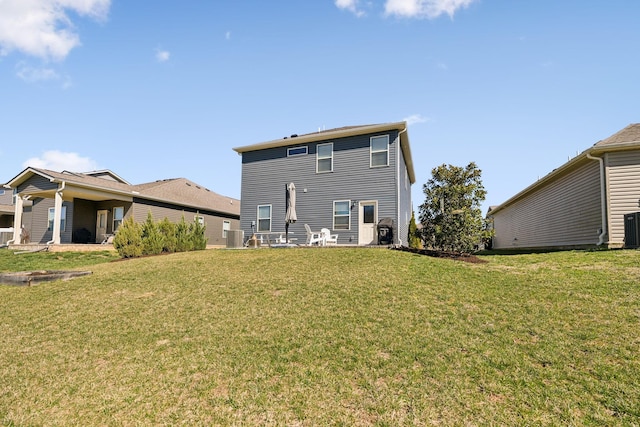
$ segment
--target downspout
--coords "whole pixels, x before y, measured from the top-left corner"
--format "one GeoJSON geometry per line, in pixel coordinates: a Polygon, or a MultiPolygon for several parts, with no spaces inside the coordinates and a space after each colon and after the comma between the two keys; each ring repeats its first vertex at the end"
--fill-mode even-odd
{"type": "MultiPolygon", "coordinates": [[[[397,217],[398,221],[397,226],[399,228],[401,217],[401,199],[400,194],[401,190],[400,175],[400,135],[408,130],[405,126],[405,129],[401,130],[397,135],[396,160],[397,166],[396,164],[397,184],[397,217]]],[[[400,233],[396,233],[398,234],[398,244],[402,247],[402,238],[400,237],[400,233]]]]}
{"type": "MultiPolygon", "coordinates": [[[[56,194],[54,200],[59,195],[61,198],[66,185],[66,181],[62,181],[60,187],[56,190],[56,194]]],[[[46,243],[47,246],[54,243],[55,241],[55,233],[52,233],[52,240],[51,240],[47,242],[46,243]]],[[[56,216],[54,212],[54,222],[53,229],[55,232],[56,226],[56,216]]],[[[60,231],[59,226],[58,227],[58,231],[60,231]]],[[[54,205],[55,207],[55,202],[54,205]]]]}
{"type": "Polygon", "coordinates": [[[587,158],[593,160],[598,160],[600,167],[600,174],[601,196],[601,202],[602,230],[597,245],[600,246],[604,243],[604,239],[607,234],[606,199],[605,174],[604,161],[601,157],[597,157],[590,155],[592,154],[587,153],[587,158]]]}

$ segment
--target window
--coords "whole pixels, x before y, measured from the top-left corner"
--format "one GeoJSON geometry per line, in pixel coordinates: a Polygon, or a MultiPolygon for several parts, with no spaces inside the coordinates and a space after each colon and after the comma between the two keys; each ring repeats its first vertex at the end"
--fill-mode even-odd
{"type": "Polygon", "coordinates": [[[121,224],[122,224],[124,215],[124,207],[114,207],[113,210],[113,232],[115,233],[118,229],[121,224]]]}
{"type": "Polygon", "coordinates": [[[389,140],[388,134],[383,136],[370,137],[370,151],[371,155],[370,162],[370,166],[373,167],[388,166],[389,140]]]}
{"type": "Polygon", "coordinates": [[[350,230],[350,200],[345,201],[334,201],[333,226],[334,230],[350,230]]]}
{"type": "Polygon", "coordinates": [[[204,217],[200,215],[195,215],[194,218],[194,222],[196,222],[201,225],[204,225],[204,217]]]}
{"type": "Polygon", "coordinates": [[[5,194],[5,190],[4,189],[0,189],[0,195],[4,195],[5,194]]]}
{"type": "Polygon", "coordinates": [[[301,147],[296,147],[288,148],[287,152],[287,156],[289,157],[294,156],[304,155],[308,154],[308,150],[307,146],[303,146],[301,147]]]}
{"type": "Polygon", "coordinates": [[[326,172],[332,172],[333,143],[327,143],[325,144],[318,144],[317,149],[317,173],[326,172]]]}
{"type": "Polygon", "coordinates": [[[230,229],[230,221],[224,220],[223,221],[222,232],[223,238],[225,238],[227,237],[227,233],[230,229]]]}
{"type": "Polygon", "coordinates": [[[375,210],[376,206],[373,204],[365,204],[367,205],[363,205],[363,223],[366,224],[375,224],[376,220],[375,219],[375,210]]]}
{"type": "MultiPolygon", "coordinates": [[[[49,208],[48,211],[48,226],[47,231],[53,231],[55,208],[49,208]]],[[[66,225],[66,206],[63,205],[61,209],[60,228],[61,232],[65,231],[66,225]]]]}
{"type": "Polygon", "coordinates": [[[257,232],[271,232],[271,205],[258,205],[258,221],[257,232]]]}

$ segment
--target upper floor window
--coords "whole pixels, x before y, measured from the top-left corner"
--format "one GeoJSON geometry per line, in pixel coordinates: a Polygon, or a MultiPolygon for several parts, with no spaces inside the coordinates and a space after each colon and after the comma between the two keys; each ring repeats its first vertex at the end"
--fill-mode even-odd
{"type": "Polygon", "coordinates": [[[258,205],[258,217],[257,232],[271,232],[271,205],[258,205]]]}
{"type": "Polygon", "coordinates": [[[287,155],[288,157],[295,156],[304,155],[308,154],[308,150],[307,146],[302,146],[300,147],[296,147],[288,148],[287,151],[287,155]]]}
{"type": "Polygon", "coordinates": [[[113,210],[113,232],[115,233],[118,229],[122,223],[124,218],[124,207],[114,207],[113,210]]]}
{"type": "Polygon", "coordinates": [[[194,218],[194,222],[196,222],[201,225],[204,225],[205,221],[204,220],[204,216],[200,215],[195,215],[194,218]]]}
{"type": "Polygon", "coordinates": [[[224,220],[223,219],[223,223],[222,232],[223,238],[227,238],[227,234],[230,229],[230,221],[224,220]]]}
{"type": "Polygon", "coordinates": [[[370,138],[370,167],[388,166],[389,154],[389,135],[384,135],[382,136],[376,136],[370,138]]]}
{"type": "Polygon", "coordinates": [[[337,229],[350,230],[350,200],[345,200],[343,201],[334,201],[333,224],[333,229],[337,229]]]}
{"type": "Polygon", "coordinates": [[[332,172],[333,168],[333,143],[326,143],[324,144],[318,144],[317,149],[317,173],[326,172],[332,172]]]}
{"type": "MultiPolygon", "coordinates": [[[[49,208],[48,211],[48,226],[47,231],[53,231],[55,208],[49,208]]],[[[65,231],[66,225],[66,206],[63,205],[61,208],[60,229],[61,232],[65,231]]]]}
{"type": "Polygon", "coordinates": [[[0,195],[4,195],[5,194],[5,190],[4,189],[0,189],[0,195]]]}

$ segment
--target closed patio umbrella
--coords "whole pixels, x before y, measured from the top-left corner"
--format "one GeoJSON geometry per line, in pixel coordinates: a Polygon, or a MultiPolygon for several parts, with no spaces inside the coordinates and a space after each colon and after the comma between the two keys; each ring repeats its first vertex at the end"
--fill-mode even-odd
{"type": "Polygon", "coordinates": [[[288,245],[289,241],[288,236],[289,224],[297,222],[296,206],[296,198],[295,187],[294,183],[290,183],[285,186],[286,190],[286,203],[285,226],[285,240],[288,245]]]}

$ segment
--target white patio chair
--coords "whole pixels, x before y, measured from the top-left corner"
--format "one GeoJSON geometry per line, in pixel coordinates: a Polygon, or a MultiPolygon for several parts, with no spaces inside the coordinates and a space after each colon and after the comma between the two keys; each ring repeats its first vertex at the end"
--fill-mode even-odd
{"type": "Polygon", "coordinates": [[[322,233],[318,232],[313,232],[308,224],[304,224],[306,231],[307,235],[307,239],[306,244],[308,246],[317,245],[322,246],[324,245],[324,241],[322,233]]]}
{"type": "Polygon", "coordinates": [[[324,240],[324,244],[327,245],[337,245],[338,238],[338,234],[331,234],[330,230],[326,228],[322,228],[321,230],[321,234],[324,240]]]}

